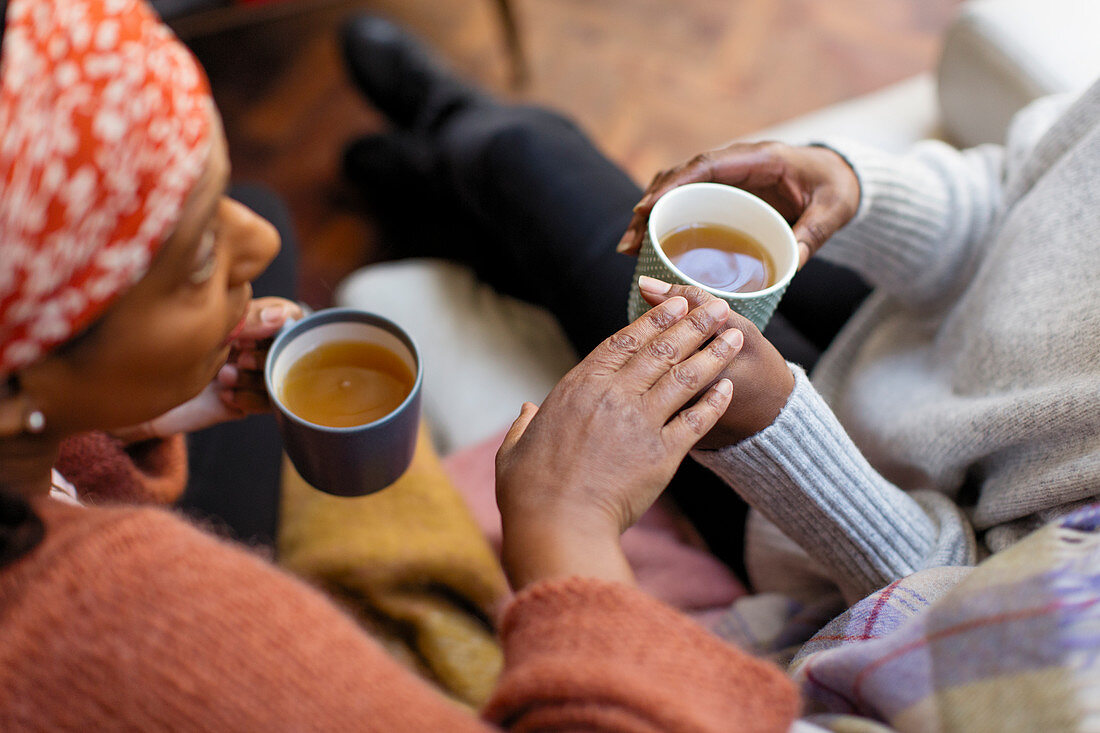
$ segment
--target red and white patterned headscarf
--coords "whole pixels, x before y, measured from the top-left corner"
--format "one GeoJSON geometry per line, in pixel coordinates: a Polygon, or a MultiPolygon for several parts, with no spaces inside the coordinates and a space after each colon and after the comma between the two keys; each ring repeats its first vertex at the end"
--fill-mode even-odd
{"type": "Polygon", "coordinates": [[[178,221],[185,199],[203,170],[210,148],[212,102],[205,76],[194,58],[142,0],[11,0],[0,56],[0,378],[29,364],[91,323],[115,298],[144,275],[154,255],[178,221]]]}

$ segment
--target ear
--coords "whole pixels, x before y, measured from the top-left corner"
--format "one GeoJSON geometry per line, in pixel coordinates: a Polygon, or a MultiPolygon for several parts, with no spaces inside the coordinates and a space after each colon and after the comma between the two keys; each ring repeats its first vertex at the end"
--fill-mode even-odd
{"type": "Polygon", "coordinates": [[[0,438],[10,438],[25,431],[27,416],[35,409],[25,391],[20,388],[19,380],[13,377],[7,380],[5,384],[0,384],[0,438]]]}

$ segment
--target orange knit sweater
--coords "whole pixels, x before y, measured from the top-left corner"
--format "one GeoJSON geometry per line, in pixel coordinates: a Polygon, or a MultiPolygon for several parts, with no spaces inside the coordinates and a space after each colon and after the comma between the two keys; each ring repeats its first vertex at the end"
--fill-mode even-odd
{"type": "Polygon", "coordinates": [[[579,578],[538,584],[518,595],[504,615],[501,632],[506,661],[499,687],[480,719],[439,694],[393,660],[325,597],[245,550],[201,532],[165,510],[126,506],[74,507],[44,497],[33,503],[48,527],[44,543],[0,574],[0,730],[349,731],[483,731],[498,726],[511,730],[704,731],[785,730],[798,712],[797,695],[781,670],[726,645],[682,615],[627,586],[579,578]]]}

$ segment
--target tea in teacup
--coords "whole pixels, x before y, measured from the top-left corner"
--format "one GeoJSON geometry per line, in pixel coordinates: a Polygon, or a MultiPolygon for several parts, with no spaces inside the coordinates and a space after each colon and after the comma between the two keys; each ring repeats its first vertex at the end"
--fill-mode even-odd
{"type": "Polygon", "coordinates": [[[766,289],[776,282],[776,268],[772,256],[762,244],[746,233],[721,224],[693,223],[672,229],[661,238],[659,245],[674,266],[688,277],[702,284],[722,291],[748,293],[766,289]]]}
{"type": "Polygon", "coordinates": [[[635,278],[628,297],[628,316],[633,321],[651,307],[639,290],[637,278],[643,275],[682,285],[698,285],[729,304],[730,308],[764,329],[798,266],[798,247],[791,227],[777,211],[765,201],[745,191],[722,184],[702,182],[680,185],[664,193],[653,205],[635,269],[635,278]]]}
{"type": "Polygon", "coordinates": [[[285,407],[299,417],[314,424],[332,427],[349,427],[367,424],[386,416],[401,405],[413,387],[415,376],[403,359],[386,347],[370,342],[345,340],[326,342],[303,354],[288,369],[282,383],[280,397],[285,407]]]}
{"type": "Polygon", "coordinates": [[[340,496],[363,496],[393,484],[410,466],[417,445],[423,367],[418,349],[410,336],[398,325],[378,315],[354,309],[337,308],[318,311],[284,328],[272,342],[264,369],[265,386],[271,398],[287,455],[303,479],[316,488],[340,496]]]}

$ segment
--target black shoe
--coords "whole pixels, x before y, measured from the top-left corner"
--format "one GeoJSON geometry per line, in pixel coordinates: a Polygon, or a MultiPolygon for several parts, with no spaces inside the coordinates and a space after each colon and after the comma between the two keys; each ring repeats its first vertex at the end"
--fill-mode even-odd
{"type": "Polygon", "coordinates": [[[417,39],[392,22],[378,16],[358,15],[347,20],[341,32],[345,61],[358,87],[373,105],[382,112],[398,127],[419,132],[434,132],[440,122],[455,111],[473,102],[488,101],[488,97],[458,79],[417,39]]]}

